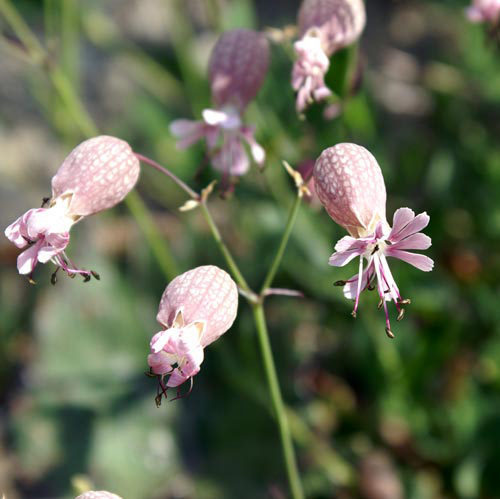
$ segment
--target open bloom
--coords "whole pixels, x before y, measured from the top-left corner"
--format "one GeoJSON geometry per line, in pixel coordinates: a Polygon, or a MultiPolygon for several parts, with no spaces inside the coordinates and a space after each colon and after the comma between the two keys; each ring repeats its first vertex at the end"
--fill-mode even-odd
{"type": "Polygon", "coordinates": [[[249,146],[252,159],[261,166],[265,159],[265,151],[254,139],[254,127],[244,125],[242,117],[247,105],[257,94],[264,80],[269,64],[269,46],[264,36],[251,30],[239,29],[226,32],[220,37],[211,54],[208,71],[214,109],[205,109],[202,114],[203,121],[177,120],[171,123],[170,131],[178,140],[177,144],[178,148],[184,148],[204,138],[213,167],[225,175],[236,176],[243,175],[248,169],[250,164],[245,145],[249,146]]]}
{"type": "Polygon", "coordinates": [[[138,178],[140,169],[139,162],[126,142],[114,137],[106,136],[99,136],[85,141],[75,148],[64,161],[52,179],[52,197],[44,202],[42,208],[29,210],[5,229],[5,236],[18,247],[27,249],[18,256],[17,265],[19,273],[31,277],[38,262],[45,263],[50,260],[59,268],[63,269],[70,276],[81,274],[87,281],[94,273],[76,268],[64,251],[69,243],[69,232],[72,226],[87,216],[112,207],[121,201],[134,186],[138,178]]]}
{"type": "Polygon", "coordinates": [[[122,498],[117,495],[106,491],[88,491],[75,498],[76,499],[120,499],[122,498]]]}
{"type": "Polygon", "coordinates": [[[473,0],[471,5],[466,9],[466,15],[469,20],[473,22],[488,22],[492,24],[497,24],[500,16],[500,0],[473,0]]]}
{"type": "Polygon", "coordinates": [[[150,343],[151,352],[148,356],[148,363],[151,369],[151,373],[159,378],[160,390],[157,400],[158,405],[169,387],[177,387],[198,373],[204,358],[204,348],[217,339],[231,327],[236,316],[238,301],[238,294],[236,284],[226,272],[215,266],[201,266],[179,275],[167,286],[161,298],[157,319],[163,329],[154,335],[150,343]],[[168,375],[166,385],[162,382],[168,375]]]}
{"type": "Polygon", "coordinates": [[[292,71],[292,86],[297,93],[296,108],[298,112],[302,112],[314,101],[320,101],[331,95],[331,91],[325,86],[324,78],[329,68],[329,58],[338,50],[353,43],[360,35],[365,25],[366,19],[364,4],[362,0],[303,0],[298,15],[298,23],[300,38],[294,45],[297,58],[292,71]]]}
{"type": "Polygon", "coordinates": [[[359,269],[357,274],[348,280],[335,283],[343,286],[344,296],[354,300],[353,316],[356,316],[361,292],[366,289],[377,289],[386,318],[386,332],[388,336],[393,337],[388,313],[387,302],[394,301],[400,321],[404,314],[402,306],[411,302],[402,297],[388,264],[387,257],[398,258],[426,272],[433,269],[433,261],[425,255],[413,253],[407,250],[425,250],[431,246],[431,239],[420,231],[428,225],[429,217],[425,212],[417,215],[409,208],[399,208],[394,214],[392,228],[388,224],[385,215],[386,190],[380,168],[374,157],[364,148],[355,144],[341,143],[324,151],[318,159],[314,168],[315,185],[318,196],[332,218],[351,233],[338,241],[329,260],[330,265],[340,267],[359,257],[359,269]]]}

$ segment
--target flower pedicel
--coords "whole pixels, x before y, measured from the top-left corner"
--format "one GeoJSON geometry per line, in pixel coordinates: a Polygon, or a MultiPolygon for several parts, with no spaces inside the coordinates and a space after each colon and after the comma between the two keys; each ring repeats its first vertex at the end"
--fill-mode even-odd
{"type": "Polygon", "coordinates": [[[204,358],[204,348],[216,340],[231,327],[235,319],[238,305],[238,291],[235,283],[228,273],[217,267],[209,265],[195,268],[180,275],[170,282],[162,295],[156,320],[163,326],[161,331],[154,335],[150,343],[151,353],[147,356],[151,376],[158,377],[159,391],[156,401],[158,406],[169,387],[178,387],[198,373],[204,358]],[[168,376],[167,384],[163,381],[168,376]]]}
{"type": "Polygon", "coordinates": [[[85,217],[112,207],[121,202],[136,184],[140,170],[139,162],[127,142],[111,136],[99,136],[85,141],[75,148],[64,161],[52,179],[52,197],[44,202],[41,208],[29,210],[4,230],[6,237],[18,247],[27,249],[20,254],[17,261],[17,267],[20,274],[28,275],[31,283],[34,270],[38,262],[45,263],[51,260],[57,267],[52,278],[53,284],[56,279],[56,272],[61,268],[71,277],[78,274],[83,276],[85,281],[98,276],[95,272],[78,269],[64,252],[70,240],[69,232],[71,227],[85,217]]]}
{"type": "Polygon", "coordinates": [[[205,137],[212,166],[226,175],[238,176],[246,173],[249,167],[249,160],[243,144],[246,141],[255,162],[262,166],[265,159],[265,151],[254,139],[254,127],[244,125],[242,119],[246,106],[257,94],[265,78],[269,63],[269,44],[264,36],[254,31],[243,29],[236,29],[222,34],[212,52],[209,63],[209,78],[212,97],[216,109],[205,109],[202,114],[203,121],[194,121],[182,119],[171,122],[170,132],[178,139],[177,147],[185,148],[205,137]]]}
{"type": "Polygon", "coordinates": [[[292,71],[292,86],[297,93],[296,106],[297,112],[301,113],[314,101],[320,101],[331,95],[331,90],[326,87],[324,78],[329,68],[329,58],[338,50],[353,43],[360,35],[365,25],[366,19],[365,7],[362,0],[304,0],[298,14],[298,24],[300,39],[294,45],[297,58],[292,71]]]}
{"type": "Polygon", "coordinates": [[[410,300],[402,298],[387,261],[387,257],[398,258],[426,272],[433,269],[433,261],[427,256],[410,252],[406,250],[425,250],[431,246],[431,239],[420,231],[428,225],[429,217],[425,212],[417,215],[409,208],[400,208],[394,213],[392,229],[386,219],[386,190],[381,170],[376,160],[370,152],[363,147],[355,144],[341,143],[324,150],[316,162],[314,169],[314,176],[317,195],[331,217],[349,232],[350,236],[345,236],[336,243],[335,250],[328,261],[330,265],[340,267],[359,257],[359,273],[347,281],[338,281],[336,285],[343,285],[344,296],[355,301],[352,315],[356,317],[361,292],[366,289],[374,289],[375,282],[386,317],[386,332],[389,337],[393,337],[386,302],[393,300],[398,311],[398,321],[405,315],[402,305],[409,304],[410,300]]]}

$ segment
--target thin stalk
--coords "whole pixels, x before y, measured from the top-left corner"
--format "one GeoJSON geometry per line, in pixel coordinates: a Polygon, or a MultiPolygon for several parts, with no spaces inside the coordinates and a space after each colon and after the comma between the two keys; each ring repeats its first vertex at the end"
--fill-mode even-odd
{"type": "Polygon", "coordinates": [[[291,209],[287,223],[278,249],[273,261],[262,286],[260,294],[263,296],[272,283],[280,264],[295,222],[302,197],[298,194],[297,195],[291,209]]]}
{"type": "Polygon", "coordinates": [[[249,286],[238,267],[231,254],[224,242],[216,224],[215,223],[205,201],[201,201],[200,205],[203,215],[210,229],[216,243],[224,257],[233,277],[240,288],[244,291],[253,294],[249,286]]]}
{"type": "Polygon", "coordinates": [[[174,174],[153,160],[143,155],[138,153],[134,153],[139,160],[148,164],[157,170],[169,177],[173,181],[190,196],[193,200],[198,200],[200,196],[186,184],[181,180],[174,174]]]}
{"type": "Polygon", "coordinates": [[[271,398],[279,429],[283,454],[285,462],[291,495],[295,499],[303,499],[304,495],[300,479],[294,450],[292,440],[289,423],[280,388],[274,362],[262,303],[256,303],[252,305],[255,324],[258,334],[259,343],[263,360],[266,376],[268,382],[271,398]]]}

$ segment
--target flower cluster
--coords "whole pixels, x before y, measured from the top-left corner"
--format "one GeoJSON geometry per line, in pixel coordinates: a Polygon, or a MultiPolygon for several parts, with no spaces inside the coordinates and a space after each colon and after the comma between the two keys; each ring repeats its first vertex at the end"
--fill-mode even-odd
{"type": "Polygon", "coordinates": [[[269,62],[269,49],[267,40],[259,33],[244,28],[226,32],[220,37],[213,50],[209,64],[209,77],[212,99],[216,109],[205,109],[202,114],[203,121],[177,120],[171,123],[170,131],[178,140],[178,148],[185,148],[203,138],[206,140],[209,156],[213,167],[227,176],[240,176],[247,172],[250,164],[244,143],[249,146],[252,159],[261,166],[265,159],[265,151],[254,139],[254,127],[243,124],[243,114],[248,104],[257,94],[265,78],[269,62]]]}
{"type": "Polygon", "coordinates": [[[348,143],[341,143],[322,152],[314,167],[314,176],[317,195],[334,221],[346,229],[350,235],[339,240],[329,260],[330,265],[340,267],[359,257],[359,272],[347,281],[339,281],[335,284],[342,285],[345,297],[354,300],[353,316],[356,316],[361,292],[366,289],[372,289],[376,286],[386,318],[386,332],[389,337],[393,337],[388,313],[387,302],[394,301],[398,314],[398,321],[405,315],[403,305],[411,302],[402,297],[387,261],[388,257],[400,259],[426,272],[433,269],[433,261],[427,256],[413,253],[407,250],[425,250],[431,246],[431,239],[420,231],[428,225],[429,217],[425,212],[417,215],[409,208],[399,208],[394,214],[392,228],[388,224],[385,213],[386,193],[382,172],[376,160],[371,153],[361,146],[348,143]]]}
{"type": "Polygon", "coordinates": [[[365,25],[366,17],[364,4],[362,0],[303,0],[298,15],[298,24],[300,39],[294,45],[297,58],[292,71],[292,86],[297,93],[296,106],[297,112],[302,112],[314,101],[320,101],[331,95],[331,90],[326,87],[324,79],[330,65],[330,57],[340,49],[353,43],[360,35],[365,25]]]}
{"type": "Polygon", "coordinates": [[[17,265],[20,274],[27,275],[31,281],[37,263],[53,262],[57,267],[56,272],[61,267],[69,276],[82,275],[86,281],[97,274],[90,271],[78,269],[65,253],[70,238],[69,233],[72,226],[85,217],[112,207],[122,201],[137,182],[140,169],[139,161],[125,141],[109,136],[99,136],[83,142],[70,153],[52,179],[52,197],[44,202],[41,208],[29,210],[5,229],[5,236],[18,247],[27,249],[18,256],[17,265]]]}
{"type": "Polygon", "coordinates": [[[216,340],[231,327],[235,319],[238,305],[238,293],[236,285],[230,276],[223,270],[215,266],[208,265],[195,268],[176,277],[166,288],[161,298],[157,319],[162,327],[161,331],[154,335],[150,343],[151,352],[148,357],[151,374],[158,377],[160,390],[157,399],[158,405],[169,387],[178,387],[198,373],[204,358],[204,348],[216,340]],[[162,381],[168,376],[166,384],[162,381]]]}

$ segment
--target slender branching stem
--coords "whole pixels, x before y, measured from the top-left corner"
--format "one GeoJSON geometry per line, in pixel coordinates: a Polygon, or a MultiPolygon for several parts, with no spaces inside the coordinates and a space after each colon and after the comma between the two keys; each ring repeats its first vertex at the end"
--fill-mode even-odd
{"type": "Polygon", "coordinates": [[[271,285],[281,262],[287,244],[296,220],[302,197],[298,192],[291,209],[285,229],[281,239],[281,241],[273,261],[265,278],[260,292],[261,296],[265,295],[267,290],[271,285]]]}
{"type": "Polygon", "coordinates": [[[290,489],[293,499],[302,499],[304,496],[301,483],[287,415],[282,396],[275,366],[268,333],[263,304],[261,303],[252,304],[253,313],[266,375],[269,387],[272,403],[279,429],[281,442],[287,473],[290,489]]]}

